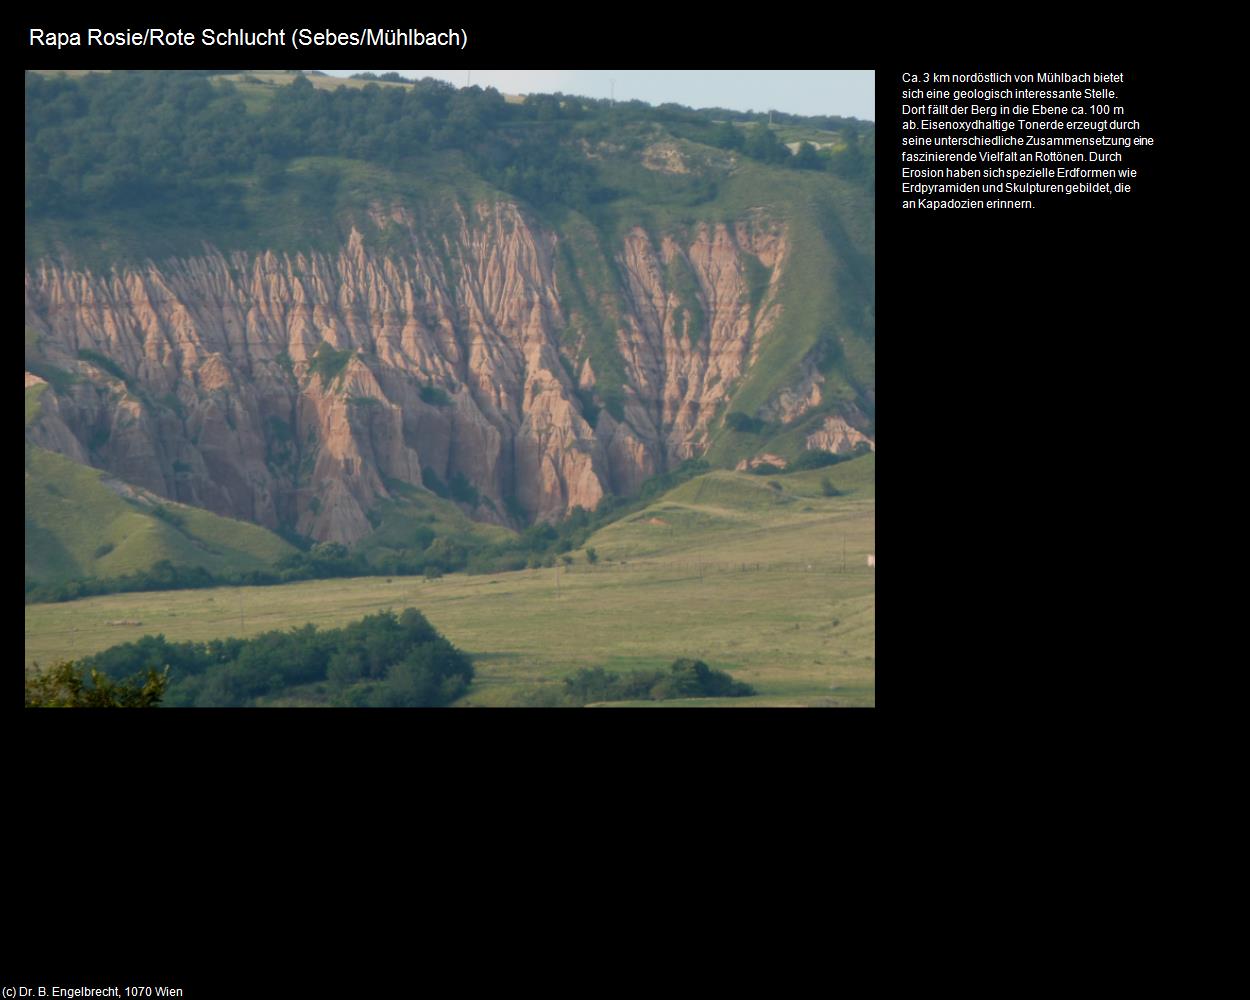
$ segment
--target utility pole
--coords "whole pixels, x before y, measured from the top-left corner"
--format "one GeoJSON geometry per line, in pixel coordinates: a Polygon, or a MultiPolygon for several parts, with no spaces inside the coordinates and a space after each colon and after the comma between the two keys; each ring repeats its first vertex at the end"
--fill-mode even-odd
{"type": "Polygon", "coordinates": [[[610,95],[611,93],[610,102],[614,106],[614,87],[615,83],[614,79],[610,79],[610,95]]]}

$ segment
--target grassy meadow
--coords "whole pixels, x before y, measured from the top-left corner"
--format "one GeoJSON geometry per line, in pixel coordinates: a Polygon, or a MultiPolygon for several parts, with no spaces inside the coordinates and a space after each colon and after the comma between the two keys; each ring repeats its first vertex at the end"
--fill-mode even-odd
{"type": "MultiPolygon", "coordinates": [[[[417,607],[451,641],[474,656],[477,677],[458,705],[542,705],[562,691],[562,679],[582,667],[601,666],[618,672],[666,666],[679,656],[696,657],[755,686],[758,695],[741,699],[699,699],[675,704],[826,706],[875,705],[875,570],[866,566],[866,555],[874,551],[874,455],[830,468],[771,478],[716,471],[678,487],[644,510],[600,531],[588,541],[600,558],[592,567],[580,551],[571,569],[547,569],[478,576],[455,574],[436,580],[405,577],[318,581],[263,588],[228,588],[115,595],[26,608],[26,663],[48,664],[157,632],[172,640],[203,640],[301,625],[338,626],[385,608],[417,607]],[[820,485],[826,475],[843,494],[823,497],[820,485]]],[[[311,685],[288,691],[270,705],[318,705],[328,700],[323,686],[311,685]]]]}

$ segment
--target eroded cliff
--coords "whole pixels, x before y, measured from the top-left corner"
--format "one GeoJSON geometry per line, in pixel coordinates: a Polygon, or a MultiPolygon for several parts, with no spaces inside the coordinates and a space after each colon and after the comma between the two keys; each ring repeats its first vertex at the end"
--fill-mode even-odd
{"type": "Polygon", "coordinates": [[[352,543],[370,532],[370,511],[400,484],[450,483],[476,517],[505,523],[560,517],[573,506],[594,507],[606,492],[630,493],[649,475],[702,451],[712,422],[780,315],[776,292],[789,253],[785,227],[759,213],[734,225],[699,225],[683,232],[652,235],[635,228],[610,253],[618,281],[597,293],[610,302],[624,383],[617,415],[595,403],[596,366],[557,277],[557,236],[507,201],[456,208],[453,225],[430,226],[401,207],[375,207],[368,231],[388,234],[383,244],[355,230],[337,254],[217,253],[101,273],[44,260],[28,268],[25,279],[28,365],[57,375],[27,436],[40,445],[88,462],[155,493],[274,528],[285,525],[316,539],[352,543]]]}

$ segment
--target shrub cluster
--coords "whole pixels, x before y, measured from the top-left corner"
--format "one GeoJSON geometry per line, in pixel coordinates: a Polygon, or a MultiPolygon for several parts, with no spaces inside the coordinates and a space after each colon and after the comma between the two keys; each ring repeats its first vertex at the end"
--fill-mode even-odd
{"type": "Polygon", "coordinates": [[[742,433],[753,433],[758,434],[764,432],[769,426],[766,421],[741,412],[736,411],[728,413],[725,419],[726,426],[735,431],[742,433]]]}
{"type": "Polygon", "coordinates": [[[320,630],[311,624],[285,631],[270,631],[250,639],[233,638],[203,642],[169,643],[162,634],[119,645],[82,660],[80,666],[107,678],[119,678],[143,671],[168,669],[169,684],[164,703],[169,706],[240,707],[295,686],[324,682],[336,704],[355,707],[426,707],[446,705],[463,693],[473,678],[471,659],[440,635],[417,609],[407,608],[399,616],[387,610],[340,628],[320,630]]]}
{"type": "Polygon", "coordinates": [[[642,671],[623,675],[608,671],[601,667],[584,668],[565,680],[565,695],[567,703],[580,706],[595,702],[633,700],[660,700],[695,697],[741,697],[755,694],[755,690],[748,684],[734,680],[728,673],[710,668],[703,661],[683,658],[675,661],[668,670],[642,671]]]}
{"type": "Polygon", "coordinates": [[[45,672],[36,668],[27,671],[25,678],[25,707],[84,708],[143,708],[156,707],[160,702],[168,683],[168,673],[150,669],[125,681],[114,681],[94,668],[88,672],[73,662],[60,662],[45,672]]]}

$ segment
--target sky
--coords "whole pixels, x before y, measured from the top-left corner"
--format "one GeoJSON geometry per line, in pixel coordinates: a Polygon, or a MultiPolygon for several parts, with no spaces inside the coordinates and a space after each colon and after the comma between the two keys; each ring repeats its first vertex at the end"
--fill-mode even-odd
{"type": "MultiPolygon", "coordinates": [[[[801,115],[837,115],[875,121],[875,73],[871,70],[554,70],[397,70],[401,75],[413,78],[435,77],[463,87],[467,82],[511,94],[560,92],[593,98],[638,99],[654,105],[670,102],[692,107],[721,107],[742,111],[776,110],[801,115]]],[[[357,71],[332,69],[331,75],[345,76],[357,71]]],[[[377,74],[388,70],[372,69],[377,74]]]]}

